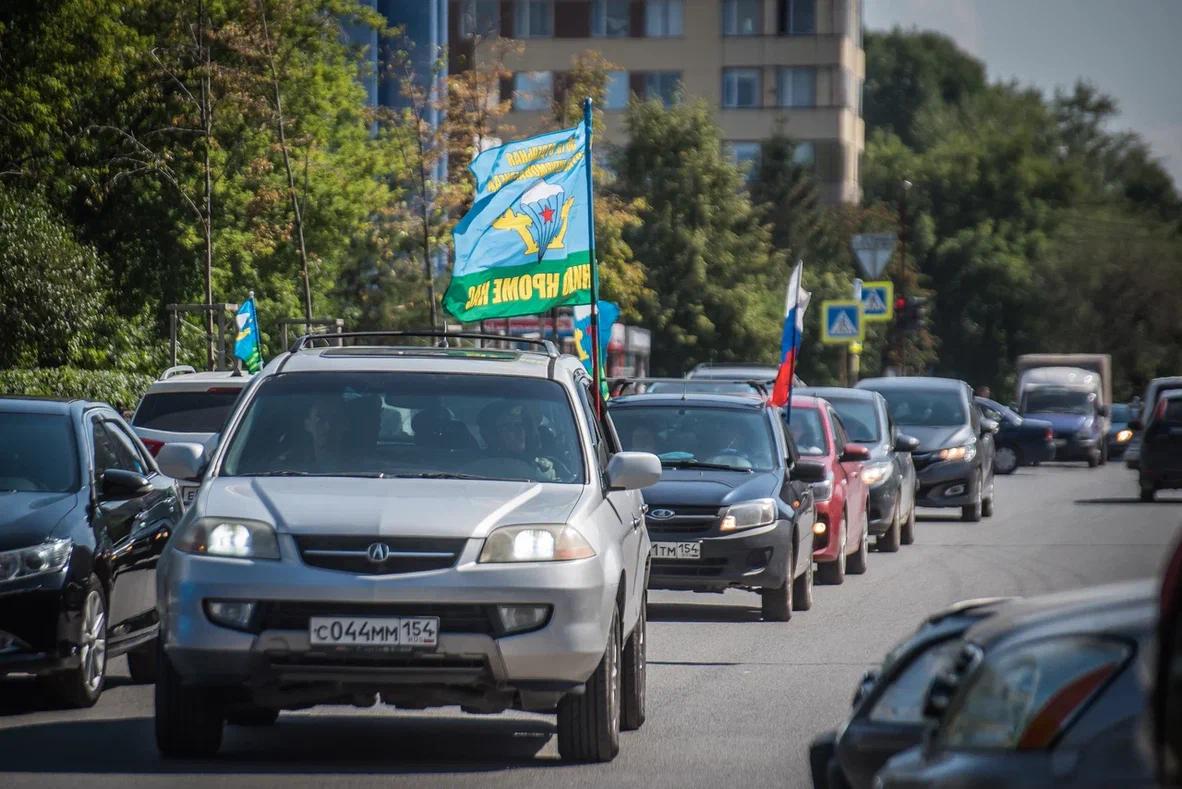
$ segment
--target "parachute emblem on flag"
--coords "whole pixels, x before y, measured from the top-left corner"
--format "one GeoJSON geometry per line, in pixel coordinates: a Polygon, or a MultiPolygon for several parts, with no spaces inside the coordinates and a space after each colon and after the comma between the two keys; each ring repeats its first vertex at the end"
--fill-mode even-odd
{"type": "Polygon", "coordinates": [[[539,261],[543,258],[547,249],[563,249],[570,210],[574,202],[574,197],[567,198],[563,189],[559,186],[542,180],[527,190],[518,201],[523,213],[515,213],[511,207],[493,223],[493,227],[500,230],[511,230],[517,232],[525,246],[525,254],[538,255],[539,261]]]}

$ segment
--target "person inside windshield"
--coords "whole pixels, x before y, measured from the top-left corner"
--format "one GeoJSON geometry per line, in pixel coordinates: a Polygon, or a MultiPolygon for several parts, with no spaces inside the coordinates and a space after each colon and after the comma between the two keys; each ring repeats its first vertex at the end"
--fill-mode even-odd
{"type": "Polygon", "coordinates": [[[485,438],[492,455],[518,460],[529,465],[538,478],[545,480],[555,480],[557,475],[553,460],[538,455],[534,448],[540,427],[523,406],[510,404],[495,404],[488,409],[492,411],[481,423],[492,428],[485,438]]]}
{"type": "Polygon", "coordinates": [[[318,399],[310,403],[297,431],[281,438],[282,449],[276,457],[277,465],[281,470],[314,473],[334,473],[342,471],[345,460],[343,449],[344,437],[343,415],[338,404],[318,399]]]}

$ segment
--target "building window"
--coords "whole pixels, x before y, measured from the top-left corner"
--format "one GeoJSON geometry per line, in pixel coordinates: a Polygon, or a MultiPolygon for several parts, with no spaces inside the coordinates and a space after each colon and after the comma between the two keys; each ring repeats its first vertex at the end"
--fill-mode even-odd
{"type": "Polygon", "coordinates": [[[520,38],[549,37],[553,36],[554,16],[553,0],[516,0],[514,32],[515,36],[520,38]]]}
{"type": "Polygon", "coordinates": [[[761,150],[761,143],[750,141],[729,141],[724,144],[724,152],[731,161],[741,170],[748,181],[752,181],[756,177],[761,150]]]}
{"type": "Polygon", "coordinates": [[[591,13],[591,34],[596,37],[627,37],[630,33],[630,19],[629,0],[593,0],[590,7],[591,13]]]}
{"type": "Polygon", "coordinates": [[[815,0],[784,0],[782,7],[784,16],[781,22],[782,32],[791,35],[804,35],[815,34],[816,28],[815,0]]]}
{"type": "Polygon", "coordinates": [[[778,104],[782,107],[816,107],[817,68],[813,67],[784,67],[779,70],[777,91],[778,95],[778,104]]]}
{"type": "Polygon", "coordinates": [[[722,8],[723,16],[723,34],[730,36],[744,36],[757,35],[761,33],[762,0],[723,0],[722,8]]]}
{"type": "Polygon", "coordinates": [[[461,35],[467,37],[476,36],[485,37],[497,34],[500,29],[500,0],[464,0],[462,5],[461,28],[461,35]]]}
{"type": "Polygon", "coordinates": [[[748,108],[761,106],[760,85],[760,70],[756,68],[731,68],[723,70],[723,106],[727,108],[748,108]]]}
{"type": "Polygon", "coordinates": [[[549,71],[532,71],[514,73],[513,109],[517,111],[536,111],[549,109],[553,96],[553,74],[549,71]]]}
{"type": "Polygon", "coordinates": [[[645,7],[645,13],[646,37],[675,37],[683,35],[683,0],[646,0],[645,7]]]}
{"type": "Polygon", "coordinates": [[[672,106],[679,102],[681,91],[681,72],[648,72],[641,75],[642,94],[645,100],[659,100],[666,106],[672,106]]]}
{"type": "Polygon", "coordinates": [[[630,96],[629,76],[627,71],[609,71],[607,75],[604,97],[604,109],[611,110],[618,110],[627,108],[630,96]]]}
{"type": "Polygon", "coordinates": [[[814,143],[807,141],[795,143],[793,156],[793,160],[795,164],[805,167],[812,167],[815,163],[816,157],[814,143]]]}

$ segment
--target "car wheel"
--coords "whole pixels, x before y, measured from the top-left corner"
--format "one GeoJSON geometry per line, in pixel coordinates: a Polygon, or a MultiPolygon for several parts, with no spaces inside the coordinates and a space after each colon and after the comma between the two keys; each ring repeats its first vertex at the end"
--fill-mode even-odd
{"type": "Polygon", "coordinates": [[[994,513],[994,500],[992,496],[982,499],[981,506],[981,512],[983,517],[992,517],[994,513]]]}
{"type": "Polygon", "coordinates": [[[792,597],[793,608],[797,611],[806,611],[811,609],[813,602],[814,570],[815,563],[810,554],[807,558],[807,566],[805,572],[795,579],[792,597]]]}
{"type": "Polygon", "coordinates": [[[623,659],[621,729],[627,731],[639,730],[646,719],[647,619],[647,593],[642,599],[638,621],[624,648],[623,659]]]}
{"type": "Polygon", "coordinates": [[[846,568],[849,573],[857,575],[864,574],[868,568],[869,539],[868,520],[864,515],[859,548],[847,561],[846,568]]]}
{"type": "Polygon", "coordinates": [[[127,659],[130,675],[133,682],[139,684],[153,684],[158,678],[157,646],[155,640],[127,652],[127,659]]]}
{"type": "Polygon", "coordinates": [[[905,545],[909,545],[913,544],[915,540],[916,516],[914,502],[909,509],[908,517],[901,530],[901,543],[905,545]]]}
{"type": "Polygon", "coordinates": [[[107,650],[107,623],[106,600],[102,585],[96,576],[91,574],[83,604],[78,645],[79,665],[75,668],[49,675],[46,679],[49,691],[65,705],[76,708],[92,707],[101,695],[105,682],[107,650]]]}
{"type": "Polygon", "coordinates": [[[994,459],[994,472],[1006,475],[1012,474],[1021,464],[1021,458],[1019,452],[1016,448],[1008,446],[1002,446],[997,448],[994,459]]]}
{"type": "Polygon", "coordinates": [[[962,506],[962,521],[967,522],[978,522],[981,520],[983,507],[982,500],[982,489],[983,481],[979,477],[978,482],[976,495],[974,503],[962,506]]]}
{"type": "Polygon", "coordinates": [[[1106,465],[1109,458],[1109,449],[1106,441],[1102,441],[1100,450],[1099,463],[1101,465],[1106,465]]]}
{"type": "Polygon", "coordinates": [[[275,725],[281,710],[268,707],[250,705],[236,708],[228,709],[226,713],[226,723],[233,725],[251,727],[261,727],[275,725]]]}
{"type": "Polygon", "coordinates": [[[793,565],[790,561],[787,567],[786,578],[781,586],[774,588],[764,588],[760,590],[761,602],[761,611],[764,621],[786,622],[791,619],[793,607],[793,565]]]}
{"type": "Polygon", "coordinates": [[[847,522],[844,514],[839,526],[840,538],[840,547],[837,553],[837,557],[833,561],[818,563],[817,574],[817,580],[824,585],[840,585],[844,583],[846,571],[846,556],[845,551],[847,543],[847,522]]]}
{"type": "Polygon", "coordinates": [[[160,670],[155,689],[155,735],[158,749],[164,757],[202,757],[214,755],[220,747],[223,735],[225,710],[217,696],[208,689],[184,686],[161,647],[157,658],[160,670]]]}
{"type": "Polygon", "coordinates": [[[585,684],[585,691],[582,695],[568,694],[562,698],[558,707],[558,751],[563,760],[579,762],[609,762],[618,754],[621,723],[621,670],[620,622],[618,611],[614,611],[604,655],[595,671],[585,684]]]}
{"type": "Polygon", "coordinates": [[[885,533],[876,540],[876,549],[881,552],[897,552],[900,546],[902,529],[900,507],[900,502],[897,501],[891,524],[891,525],[885,533]]]}
{"type": "Polygon", "coordinates": [[[1099,453],[1095,452],[1088,455],[1087,464],[1089,468],[1095,468],[1100,464],[1099,453]]]}

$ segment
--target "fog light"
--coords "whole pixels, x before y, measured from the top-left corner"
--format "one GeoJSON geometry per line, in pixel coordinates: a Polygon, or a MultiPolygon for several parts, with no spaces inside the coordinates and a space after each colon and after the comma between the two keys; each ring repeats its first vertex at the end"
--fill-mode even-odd
{"type": "Polygon", "coordinates": [[[819,536],[825,534],[827,528],[825,523],[821,521],[815,521],[813,528],[813,533],[819,536]]]}
{"type": "Polygon", "coordinates": [[[947,497],[952,497],[962,495],[966,492],[966,486],[962,484],[951,486],[945,490],[943,495],[947,497]]]}
{"type": "Polygon", "coordinates": [[[257,605],[254,601],[226,601],[206,600],[205,604],[206,612],[210,620],[219,625],[235,629],[249,631],[251,627],[257,605]]]}
{"type": "Polygon", "coordinates": [[[504,634],[512,634],[536,629],[544,625],[549,616],[550,607],[546,605],[499,605],[496,609],[504,634]]]}

